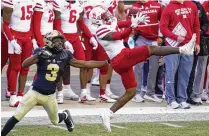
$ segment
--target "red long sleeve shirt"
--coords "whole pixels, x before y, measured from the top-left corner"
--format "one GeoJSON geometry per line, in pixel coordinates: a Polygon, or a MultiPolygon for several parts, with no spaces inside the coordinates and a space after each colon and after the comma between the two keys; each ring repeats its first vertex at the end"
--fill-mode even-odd
{"type": "MultiPolygon", "coordinates": [[[[176,41],[178,36],[179,35],[176,35],[172,32],[173,30],[179,22],[180,22],[185,29],[186,29],[187,33],[185,37],[185,40],[178,46],[181,46],[189,42],[189,41],[192,37],[193,33],[196,33],[197,37],[196,44],[199,44],[200,42],[200,25],[199,21],[198,12],[196,5],[192,2],[191,1],[187,1],[183,2],[183,4],[180,3],[175,1],[171,1],[164,9],[161,17],[160,24],[160,30],[162,34],[166,37],[167,37],[176,41]]],[[[167,45],[168,45],[167,41],[166,44],[167,45]]]]}
{"type": "MultiPolygon", "coordinates": [[[[208,19],[209,21],[209,1],[205,1],[202,5],[206,13],[208,19]]],[[[206,33],[208,36],[209,34],[209,26],[208,29],[206,33]]]]}
{"type": "Polygon", "coordinates": [[[132,6],[137,7],[143,12],[141,13],[145,13],[147,16],[151,17],[149,18],[150,22],[148,22],[148,25],[142,24],[143,23],[139,24],[139,25],[136,29],[136,31],[138,31],[140,35],[147,39],[152,40],[157,40],[158,36],[159,28],[159,23],[161,16],[162,12],[162,8],[160,4],[157,2],[151,1],[145,2],[147,3],[142,3],[138,1],[139,2],[137,2],[132,6]]]}

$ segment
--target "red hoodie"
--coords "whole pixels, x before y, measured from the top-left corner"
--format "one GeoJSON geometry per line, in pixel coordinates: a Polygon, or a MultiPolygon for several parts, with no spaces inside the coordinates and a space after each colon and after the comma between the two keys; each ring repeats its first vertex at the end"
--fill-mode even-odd
{"type": "MultiPolygon", "coordinates": [[[[208,19],[209,21],[209,1],[205,1],[202,5],[206,13],[208,19]]],[[[209,26],[208,29],[206,33],[208,36],[209,34],[209,26]]]]}
{"type": "MultiPolygon", "coordinates": [[[[191,1],[187,1],[183,2],[183,4],[180,3],[175,1],[171,1],[165,8],[163,11],[160,22],[160,30],[161,32],[164,36],[174,40],[178,40],[177,39],[178,36],[173,33],[172,32],[172,31],[179,22],[181,23],[186,30],[187,32],[185,39],[179,46],[181,46],[189,42],[189,41],[192,37],[193,33],[196,33],[197,37],[196,44],[199,44],[200,42],[200,25],[199,21],[198,12],[196,5],[192,2],[191,1]]],[[[167,41],[166,44],[167,45],[168,45],[167,41]]]]}
{"type": "Polygon", "coordinates": [[[144,13],[151,18],[149,18],[150,22],[149,21],[148,25],[140,24],[139,25],[136,29],[136,31],[138,31],[140,35],[147,39],[152,40],[157,40],[158,36],[159,28],[159,23],[162,12],[162,8],[160,4],[157,2],[153,1],[149,1],[145,3],[142,3],[138,1],[139,2],[137,2],[132,6],[137,7],[143,12],[141,13],[144,13]]]}

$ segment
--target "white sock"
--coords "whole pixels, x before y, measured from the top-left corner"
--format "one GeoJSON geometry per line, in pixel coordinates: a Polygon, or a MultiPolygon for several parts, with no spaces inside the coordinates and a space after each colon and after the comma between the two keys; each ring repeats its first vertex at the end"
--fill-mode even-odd
{"type": "Polygon", "coordinates": [[[110,89],[110,84],[106,84],[106,89],[110,89]]]}
{"type": "Polygon", "coordinates": [[[59,91],[57,91],[57,95],[63,95],[63,90],[59,91]]]}
{"type": "Polygon", "coordinates": [[[69,93],[71,95],[75,95],[75,94],[72,89],[69,83],[68,85],[64,85],[63,87],[66,93],[69,93]]]}
{"type": "Polygon", "coordinates": [[[90,90],[91,86],[91,83],[87,83],[86,89],[89,90],[90,90]]]}
{"type": "Polygon", "coordinates": [[[87,92],[87,89],[81,89],[81,93],[87,94],[88,90],[87,92]]]}

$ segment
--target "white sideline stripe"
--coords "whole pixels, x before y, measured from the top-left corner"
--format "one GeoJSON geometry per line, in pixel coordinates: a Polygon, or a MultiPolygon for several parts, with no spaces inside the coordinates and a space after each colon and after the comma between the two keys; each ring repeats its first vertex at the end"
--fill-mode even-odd
{"type": "MultiPolygon", "coordinates": [[[[172,113],[176,114],[185,113],[183,114],[192,113],[209,113],[209,106],[196,106],[192,107],[190,108],[192,109],[173,109],[165,107],[127,107],[120,109],[117,113],[116,111],[116,115],[118,114],[122,115],[139,114],[143,115],[156,114],[168,114],[172,113]]],[[[107,108],[73,108],[68,110],[70,110],[72,116],[97,116],[107,108]]],[[[47,114],[45,110],[41,110],[33,109],[25,116],[28,117],[47,117],[47,114]]],[[[14,115],[15,111],[2,111],[1,114],[1,118],[10,117],[14,115]]],[[[59,109],[60,112],[64,111],[62,110],[64,109],[59,109]]]]}
{"type": "Polygon", "coordinates": [[[169,123],[159,123],[161,124],[173,127],[175,127],[179,128],[184,127],[179,125],[169,123]]]}
{"type": "Polygon", "coordinates": [[[69,130],[67,128],[59,126],[51,125],[50,126],[50,127],[55,128],[56,128],[64,130],[69,130]]]}
{"type": "Polygon", "coordinates": [[[114,127],[122,129],[129,129],[126,127],[120,126],[111,124],[112,127],[114,127]]]}

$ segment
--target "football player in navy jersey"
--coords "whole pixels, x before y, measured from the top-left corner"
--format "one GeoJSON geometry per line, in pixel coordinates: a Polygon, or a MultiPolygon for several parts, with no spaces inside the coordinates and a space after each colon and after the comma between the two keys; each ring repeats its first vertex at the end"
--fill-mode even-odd
{"type": "Polygon", "coordinates": [[[61,75],[62,75],[65,65],[69,65],[80,68],[95,68],[104,66],[108,64],[108,61],[88,61],[78,60],[74,59],[72,54],[70,51],[64,50],[63,46],[65,41],[63,37],[60,32],[55,30],[51,32],[46,34],[44,38],[45,47],[36,49],[31,57],[28,58],[23,62],[22,67],[28,67],[36,63],[37,65],[37,77],[33,83],[33,87],[25,94],[21,102],[17,108],[15,114],[7,122],[2,130],[1,135],[4,136],[8,134],[12,129],[34,106],[38,104],[43,106],[47,113],[52,123],[56,125],[61,122],[64,121],[69,131],[72,131],[74,127],[74,124],[70,114],[69,110],[65,110],[61,113],[58,113],[58,109],[55,92],[56,88],[56,85],[59,81],[61,75]]]}

